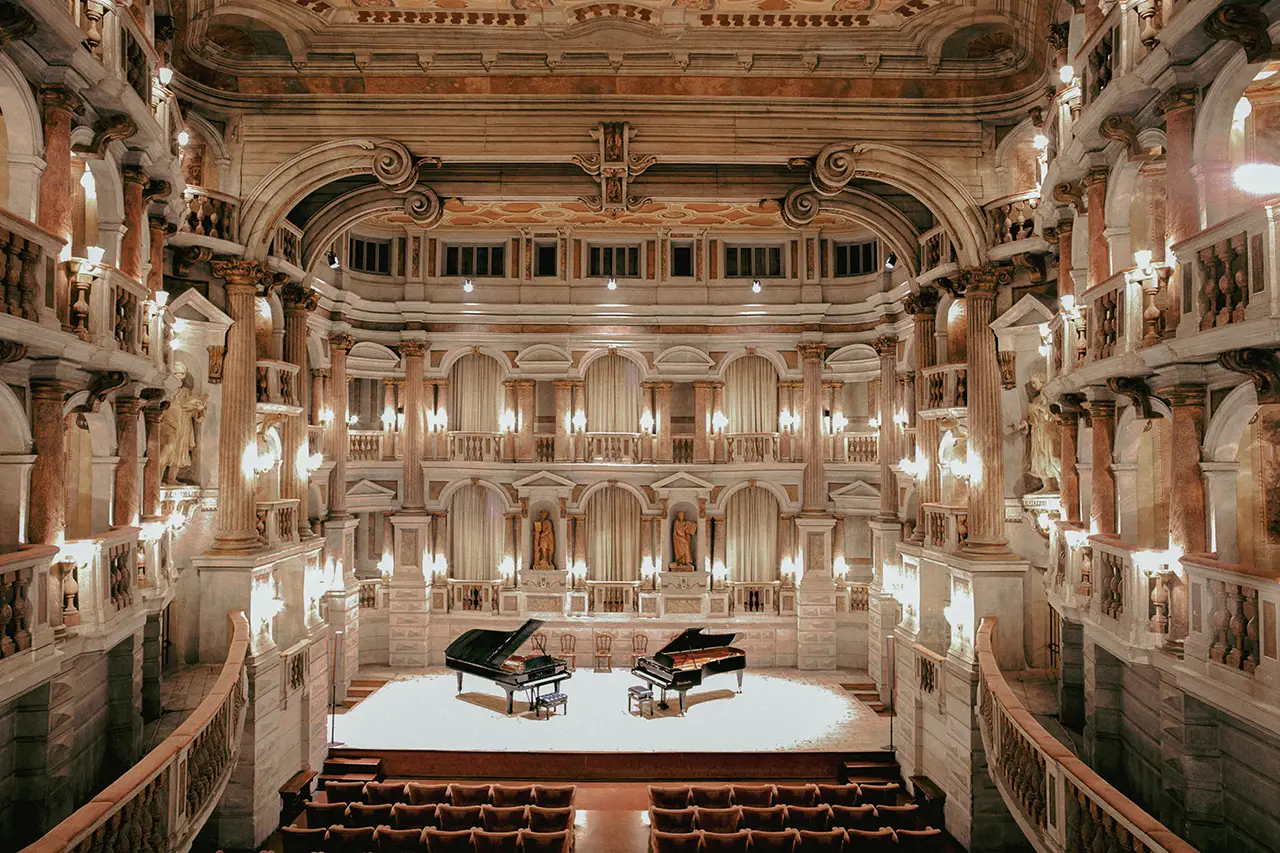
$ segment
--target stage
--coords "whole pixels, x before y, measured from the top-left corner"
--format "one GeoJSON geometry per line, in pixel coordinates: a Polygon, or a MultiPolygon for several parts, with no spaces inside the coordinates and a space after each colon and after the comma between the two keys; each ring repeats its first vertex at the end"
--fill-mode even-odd
{"type": "Polygon", "coordinates": [[[478,676],[466,675],[459,695],[455,672],[436,667],[419,675],[381,669],[368,675],[391,680],[336,720],[336,738],[344,747],[333,754],[378,754],[389,776],[481,778],[501,770],[501,778],[586,779],[720,778],[725,779],[834,778],[851,754],[879,753],[889,737],[889,721],[858,700],[842,685],[865,680],[865,673],[809,673],[791,669],[745,671],[741,694],[733,674],[717,676],[687,694],[685,715],[680,717],[676,695],[670,694],[671,707],[650,717],[627,711],[627,688],[638,681],[625,669],[601,673],[579,670],[561,688],[569,697],[567,712],[537,720],[524,701],[516,701],[514,716],[505,715],[505,695],[500,687],[478,676]]]}

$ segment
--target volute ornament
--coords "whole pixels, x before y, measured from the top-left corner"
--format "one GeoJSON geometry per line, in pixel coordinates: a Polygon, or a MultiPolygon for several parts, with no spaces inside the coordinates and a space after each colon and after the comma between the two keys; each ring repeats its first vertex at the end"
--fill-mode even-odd
{"type": "Polygon", "coordinates": [[[372,161],[372,171],[379,182],[395,193],[405,193],[412,189],[418,180],[417,163],[405,145],[392,141],[382,141],[374,149],[372,161]]]}
{"type": "Polygon", "coordinates": [[[1246,58],[1250,64],[1274,57],[1276,52],[1268,32],[1270,23],[1260,4],[1246,3],[1228,3],[1219,7],[1206,18],[1203,25],[1205,34],[1211,39],[1236,41],[1244,48],[1246,58]]]}
{"type": "Polygon", "coordinates": [[[404,207],[405,214],[417,225],[428,230],[438,224],[443,215],[443,204],[439,196],[431,189],[425,185],[421,185],[406,195],[404,207]]]}
{"type": "Polygon", "coordinates": [[[75,146],[73,150],[81,154],[99,158],[104,157],[107,147],[114,141],[127,139],[137,134],[137,126],[133,118],[124,113],[103,111],[93,125],[93,139],[87,144],[75,146]]]}
{"type": "Polygon", "coordinates": [[[1142,377],[1130,376],[1109,377],[1106,381],[1106,388],[1113,393],[1127,398],[1139,413],[1141,418],[1146,420],[1162,418],[1163,414],[1155,409],[1151,404],[1153,396],[1146,380],[1142,377]]]}
{"type": "Polygon", "coordinates": [[[822,195],[831,196],[838,194],[856,177],[856,157],[859,152],[859,146],[848,142],[837,142],[824,147],[819,153],[815,161],[811,175],[811,183],[815,190],[822,195]]]}
{"type": "Polygon", "coordinates": [[[1057,202],[1071,205],[1079,212],[1084,210],[1084,191],[1082,186],[1079,182],[1065,181],[1055,185],[1053,192],[1053,199],[1057,202]]]}
{"type": "Polygon", "coordinates": [[[791,190],[783,200],[780,206],[782,220],[788,227],[801,228],[809,224],[816,216],[820,207],[820,202],[814,189],[808,186],[800,186],[791,190]]]}
{"type": "Polygon", "coordinates": [[[1103,138],[1124,143],[1131,158],[1140,153],[1137,127],[1132,118],[1121,115],[1112,115],[1104,119],[1099,125],[1099,133],[1103,138]]]}
{"type": "Polygon", "coordinates": [[[1259,405],[1266,405],[1280,403],[1280,351],[1273,349],[1247,348],[1220,353],[1218,357],[1219,365],[1229,370],[1247,375],[1253,380],[1259,405]]]}

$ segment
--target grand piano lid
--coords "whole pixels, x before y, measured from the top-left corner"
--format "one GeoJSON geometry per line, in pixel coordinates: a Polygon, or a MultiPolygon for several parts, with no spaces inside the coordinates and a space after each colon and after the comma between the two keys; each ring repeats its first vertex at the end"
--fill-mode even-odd
{"type": "Polygon", "coordinates": [[[497,669],[524,644],[526,640],[544,624],[543,620],[530,619],[514,631],[508,632],[485,629],[474,629],[466,631],[451,643],[445,651],[446,656],[497,669]]]}
{"type": "Polygon", "coordinates": [[[657,654],[665,654],[669,655],[711,648],[728,647],[733,641],[737,633],[723,634],[712,634],[704,633],[705,628],[687,628],[659,650],[657,654]]]}

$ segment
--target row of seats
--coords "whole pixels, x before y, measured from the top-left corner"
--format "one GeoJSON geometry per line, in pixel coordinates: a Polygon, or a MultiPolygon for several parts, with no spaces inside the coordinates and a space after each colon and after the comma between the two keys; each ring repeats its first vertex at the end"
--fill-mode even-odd
{"type": "Polygon", "coordinates": [[[570,833],[565,831],[544,833],[525,829],[509,832],[490,832],[478,829],[447,831],[430,828],[420,829],[393,829],[387,826],[352,828],[334,826],[327,828],[301,828],[289,826],[281,828],[283,853],[388,853],[392,851],[422,853],[566,853],[570,848],[570,833]]]}
{"type": "Polygon", "coordinates": [[[941,830],[934,829],[918,831],[885,829],[873,831],[834,829],[826,831],[815,831],[790,829],[778,831],[744,830],[729,834],[717,834],[698,831],[686,833],[653,832],[652,853],[877,853],[944,853],[944,837],[941,830]]]}
{"type": "Polygon", "coordinates": [[[384,826],[400,830],[431,828],[453,831],[477,828],[492,832],[508,832],[525,829],[541,832],[568,831],[573,821],[573,808],[543,808],[535,805],[503,807],[489,805],[475,806],[453,806],[441,803],[417,805],[403,803],[370,805],[359,803],[324,803],[309,801],[304,806],[307,827],[373,827],[384,826]]]}
{"type": "Polygon", "coordinates": [[[692,806],[707,808],[724,808],[739,806],[760,808],[779,805],[809,807],[821,804],[846,806],[869,805],[895,805],[901,793],[901,786],[895,783],[876,784],[866,783],[856,784],[756,785],[649,787],[650,804],[655,808],[680,809],[692,806]]]}
{"type": "Polygon", "coordinates": [[[881,828],[915,830],[922,828],[919,805],[913,804],[890,806],[886,805],[836,806],[821,804],[813,807],[793,806],[708,808],[650,809],[650,826],[657,832],[687,833],[697,830],[714,834],[735,833],[741,830],[780,831],[787,829],[822,831],[837,828],[873,831],[881,828]]]}
{"type": "Polygon", "coordinates": [[[501,807],[510,807],[534,805],[545,808],[563,808],[571,806],[575,792],[574,786],[550,786],[542,785],[510,786],[495,784],[430,783],[412,782],[352,782],[329,780],[324,787],[325,800],[330,803],[361,803],[372,805],[405,803],[414,805],[441,804],[456,806],[472,806],[491,805],[501,807]]]}

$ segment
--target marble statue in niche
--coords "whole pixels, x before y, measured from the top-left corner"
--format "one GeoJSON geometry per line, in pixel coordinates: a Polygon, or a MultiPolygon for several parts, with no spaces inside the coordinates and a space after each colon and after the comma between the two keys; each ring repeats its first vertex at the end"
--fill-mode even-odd
{"type": "Polygon", "coordinates": [[[185,365],[179,362],[174,365],[173,373],[182,383],[160,421],[160,471],[162,483],[173,485],[181,483],[196,484],[196,479],[191,471],[197,439],[197,424],[203,422],[206,413],[208,396],[194,393],[194,382],[185,365]]]}
{"type": "Polygon", "coordinates": [[[555,538],[554,525],[550,518],[548,510],[543,510],[533,525],[533,540],[534,556],[533,569],[539,571],[554,570],[555,538]]]}
{"type": "Polygon", "coordinates": [[[1027,455],[1027,472],[1041,481],[1041,492],[1056,491],[1061,474],[1060,451],[1060,437],[1057,424],[1043,392],[1044,378],[1033,375],[1029,382],[1031,396],[1024,419],[1013,425],[1013,432],[1027,433],[1029,440],[1027,455]]]}
{"type": "Polygon", "coordinates": [[[693,559],[692,541],[697,531],[697,522],[686,518],[685,511],[677,511],[676,519],[672,522],[672,536],[673,558],[669,568],[676,571],[693,571],[695,567],[693,559]]]}

